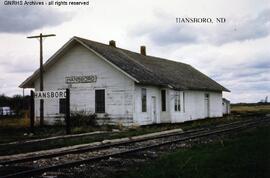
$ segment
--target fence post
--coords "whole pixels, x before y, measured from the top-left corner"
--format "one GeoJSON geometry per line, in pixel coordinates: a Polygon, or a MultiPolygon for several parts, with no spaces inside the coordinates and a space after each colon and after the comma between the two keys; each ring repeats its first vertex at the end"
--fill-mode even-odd
{"type": "Polygon", "coordinates": [[[65,116],[66,126],[66,134],[70,134],[71,132],[70,117],[70,90],[68,89],[66,89],[66,106],[65,110],[66,110],[65,116]]]}
{"type": "Polygon", "coordinates": [[[35,115],[35,109],[34,96],[34,92],[32,89],[30,92],[31,96],[30,94],[30,132],[33,133],[34,133],[34,129],[35,115]]]}

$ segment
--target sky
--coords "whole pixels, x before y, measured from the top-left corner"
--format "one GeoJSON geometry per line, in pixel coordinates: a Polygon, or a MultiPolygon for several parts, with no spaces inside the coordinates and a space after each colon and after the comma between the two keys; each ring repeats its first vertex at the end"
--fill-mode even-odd
{"type": "MultiPolygon", "coordinates": [[[[0,94],[11,96],[22,93],[22,89],[17,87],[39,67],[39,44],[37,39],[26,39],[27,36],[36,35],[40,33],[49,34],[54,33],[56,37],[46,38],[44,42],[44,62],[72,37],[77,36],[105,43],[115,39],[116,46],[138,52],[141,45],[146,45],[147,54],[190,64],[230,90],[230,93],[224,92],[224,97],[228,98],[232,103],[243,102],[257,102],[270,95],[270,0],[264,0],[173,0],[168,1],[163,0],[91,0],[88,6],[47,6],[18,6],[4,5],[4,1],[0,1],[0,94]],[[226,23],[176,23],[176,18],[226,18],[226,23]]],[[[25,90],[25,94],[29,94],[29,90],[25,90]]]]}

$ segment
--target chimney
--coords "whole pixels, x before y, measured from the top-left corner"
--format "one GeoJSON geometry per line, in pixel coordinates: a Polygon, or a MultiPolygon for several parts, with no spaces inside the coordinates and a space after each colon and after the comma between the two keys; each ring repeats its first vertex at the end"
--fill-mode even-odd
{"type": "Polygon", "coordinates": [[[114,40],[110,40],[109,43],[110,46],[115,47],[116,47],[116,42],[114,40]]]}
{"type": "Polygon", "coordinates": [[[140,49],[141,54],[146,56],[146,46],[141,46],[140,49]]]}

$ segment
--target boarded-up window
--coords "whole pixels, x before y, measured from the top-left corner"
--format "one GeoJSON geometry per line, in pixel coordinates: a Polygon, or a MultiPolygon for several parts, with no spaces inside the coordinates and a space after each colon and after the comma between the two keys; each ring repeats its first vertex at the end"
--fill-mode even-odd
{"type": "Polygon", "coordinates": [[[166,111],[166,90],[161,90],[161,105],[162,111],[166,111]]]}
{"type": "Polygon", "coordinates": [[[142,88],[141,91],[141,96],[142,108],[142,112],[147,112],[147,93],[146,88],[142,88]]]}
{"type": "Polygon", "coordinates": [[[59,113],[61,114],[65,114],[66,112],[66,99],[63,98],[59,100],[59,113]]]}
{"type": "Polygon", "coordinates": [[[105,90],[103,89],[101,90],[95,90],[95,109],[96,113],[105,113],[105,90]]]}
{"type": "Polygon", "coordinates": [[[177,91],[175,93],[175,111],[181,111],[181,106],[180,93],[181,92],[177,91]]]}

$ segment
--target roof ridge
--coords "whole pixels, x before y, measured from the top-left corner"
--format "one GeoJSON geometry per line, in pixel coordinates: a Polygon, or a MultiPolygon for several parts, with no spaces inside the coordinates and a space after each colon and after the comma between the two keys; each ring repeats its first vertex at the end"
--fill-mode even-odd
{"type": "Polygon", "coordinates": [[[142,64],[137,60],[130,56],[121,49],[122,50],[118,50],[122,53],[120,54],[124,54],[126,56],[134,62],[142,67],[149,73],[153,76],[155,76],[159,81],[164,82],[155,74],[154,74],[152,70],[151,70],[147,67],[142,64]]]}
{"type": "MultiPolygon", "coordinates": [[[[150,61],[158,60],[160,61],[174,63],[178,65],[184,65],[191,68],[192,70],[197,72],[199,73],[205,78],[209,79],[220,87],[224,89],[229,91],[228,89],[224,87],[214,80],[195,68],[189,64],[173,60],[163,58],[149,55],[143,55],[138,52],[135,52],[127,49],[116,47],[112,47],[115,49],[119,52],[124,55],[147,71],[148,74],[151,74],[151,76],[155,76],[156,79],[163,83],[163,80],[158,76],[154,72],[137,60],[127,54],[128,53],[132,53],[137,55],[141,55],[139,56],[147,59],[145,60],[152,60],[150,61]]],[[[110,47],[110,45],[108,44],[103,43],[87,39],[75,36],[75,38],[78,38],[82,40],[88,41],[92,43],[96,43],[102,45],[110,47]]]]}
{"type": "MultiPolygon", "coordinates": [[[[195,68],[188,64],[176,61],[154,56],[148,55],[143,55],[137,52],[132,51],[125,49],[117,47],[113,47],[108,44],[98,42],[75,36],[74,36],[50,58],[44,65],[48,67],[47,64],[53,64],[53,61],[56,61],[58,56],[68,51],[62,51],[69,47],[75,41],[86,47],[93,52],[95,52],[123,72],[132,78],[136,79],[139,83],[148,85],[165,86],[170,86],[175,89],[207,90],[212,91],[230,91],[224,87],[217,82],[195,68]]],[[[33,87],[33,84],[38,76],[38,72],[36,71],[19,86],[23,88],[29,87],[33,87]]]]}
{"type": "MultiPolygon", "coordinates": [[[[149,58],[155,58],[161,60],[169,61],[171,62],[178,63],[190,66],[189,64],[173,60],[169,59],[166,59],[161,57],[149,55],[142,55],[142,54],[138,52],[132,51],[131,50],[119,47],[115,46],[117,47],[114,47],[114,48],[125,51],[137,54],[150,59],[151,60],[153,60],[149,58]]],[[[91,40],[84,38],[76,36],[73,37],[76,38],[77,38],[88,41],[102,45],[111,46],[108,44],[96,41],[91,40]]]]}
{"type": "MultiPolygon", "coordinates": [[[[163,81],[148,68],[142,64],[137,60],[130,56],[124,51],[126,51],[134,53],[135,53],[137,52],[130,51],[122,48],[114,47],[113,46],[114,50],[116,50],[123,55],[134,62],[141,67],[144,68],[147,73],[153,76],[158,80],[162,82],[163,81]]],[[[105,45],[110,47],[110,45],[94,41],[78,37],[76,37],[74,38],[78,38],[83,41],[83,40],[91,42],[100,44],[101,45],[105,45]]],[[[140,55],[142,54],[138,53],[136,54],[140,54],[140,55]]],[[[144,56],[143,54],[142,56],[144,56]]]]}

